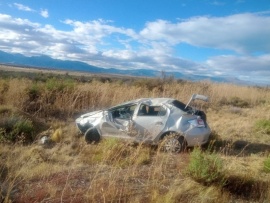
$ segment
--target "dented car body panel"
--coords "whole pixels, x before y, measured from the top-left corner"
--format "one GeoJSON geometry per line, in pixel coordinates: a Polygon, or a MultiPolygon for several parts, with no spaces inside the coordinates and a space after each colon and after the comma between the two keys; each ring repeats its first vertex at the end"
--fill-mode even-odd
{"type": "Polygon", "coordinates": [[[96,111],[81,115],[80,117],[76,119],[76,124],[78,128],[82,133],[86,133],[88,129],[95,129],[100,138],[109,136],[129,139],[135,142],[142,142],[152,144],[158,144],[167,134],[174,133],[183,137],[187,146],[195,146],[204,144],[208,142],[211,131],[206,120],[206,116],[203,111],[196,110],[188,105],[190,102],[198,99],[205,101],[209,101],[206,96],[193,94],[188,104],[185,104],[172,98],[144,98],[131,101],[104,110],[96,111]]]}

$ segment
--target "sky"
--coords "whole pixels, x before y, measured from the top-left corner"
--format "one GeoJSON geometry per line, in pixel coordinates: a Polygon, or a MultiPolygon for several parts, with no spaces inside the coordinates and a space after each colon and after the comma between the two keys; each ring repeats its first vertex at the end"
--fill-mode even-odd
{"type": "Polygon", "coordinates": [[[220,77],[233,78],[258,84],[270,85],[270,0],[0,0],[0,50],[10,53],[18,53],[29,56],[47,55],[55,59],[81,61],[96,66],[106,68],[131,69],[152,69],[166,72],[175,71],[190,75],[200,75],[212,77],[220,77]]]}

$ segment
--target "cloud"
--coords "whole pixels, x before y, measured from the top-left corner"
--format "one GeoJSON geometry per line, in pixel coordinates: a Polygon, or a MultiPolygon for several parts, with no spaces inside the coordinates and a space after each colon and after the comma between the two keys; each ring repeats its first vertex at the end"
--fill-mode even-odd
{"type": "Polygon", "coordinates": [[[47,9],[43,9],[40,11],[40,15],[45,18],[48,18],[49,16],[48,10],[47,9]]]}
{"type": "Polygon", "coordinates": [[[260,81],[262,83],[269,84],[270,78],[270,54],[264,54],[266,55],[256,56],[258,57],[250,56],[235,56],[231,55],[223,56],[212,57],[206,61],[205,66],[212,70],[216,70],[215,71],[223,74],[224,75],[238,77],[244,80],[256,81],[260,81]]]}
{"type": "Polygon", "coordinates": [[[34,12],[34,10],[29,7],[18,3],[14,3],[13,5],[18,9],[23,11],[34,12]]]}
{"type": "MultiPolygon", "coordinates": [[[[45,25],[33,22],[27,19],[15,18],[9,15],[0,14],[0,50],[8,52],[17,52],[28,56],[33,55],[45,54],[57,59],[76,60],[86,62],[92,65],[108,68],[133,69],[146,68],[158,70],[173,71],[177,71],[188,74],[215,76],[225,75],[264,81],[266,84],[270,79],[270,72],[269,67],[270,61],[270,57],[269,53],[270,49],[270,28],[266,25],[270,24],[270,20],[267,14],[253,14],[248,13],[221,17],[217,17],[201,16],[183,20],[176,23],[163,20],[158,20],[146,23],[144,28],[138,31],[128,28],[114,26],[113,22],[100,19],[85,22],[68,19],[61,22],[70,27],[65,30],[60,30],[51,25],[45,25]],[[175,54],[175,51],[182,42],[197,47],[205,47],[217,50],[230,50],[236,54],[214,56],[210,57],[204,62],[198,63],[175,54]]],[[[44,17],[48,16],[47,10],[42,10],[45,11],[44,17]]]]}
{"type": "Polygon", "coordinates": [[[211,58],[205,62],[210,67],[220,70],[228,70],[238,72],[247,72],[256,70],[265,71],[270,71],[269,64],[270,66],[270,54],[266,55],[264,55],[256,57],[250,56],[234,56],[230,55],[226,56],[219,56],[211,58]],[[236,64],[238,65],[236,67],[235,63],[236,64]]]}
{"type": "MultiPolygon", "coordinates": [[[[29,12],[37,12],[37,11],[25,5],[17,3],[13,3],[14,6],[19,10],[29,12]]],[[[40,15],[45,18],[48,18],[49,17],[49,13],[47,9],[41,9],[40,11],[40,15]]]]}
{"type": "Polygon", "coordinates": [[[146,39],[160,41],[165,41],[169,44],[174,45],[182,43],[186,43],[198,47],[204,47],[218,49],[231,50],[237,53],[244,54],[251,54],[259,51],[262,52],[270,52],[270,27],[265,25],[270,25],[270,17],[268,16],[249,13],[240,14],[223,17],[216,17],[202,16],[190,18],[177,23],[173,23],[163,20],[159,20],[152,22],[148,22],[145,27],[140,33],[146,39]]]}

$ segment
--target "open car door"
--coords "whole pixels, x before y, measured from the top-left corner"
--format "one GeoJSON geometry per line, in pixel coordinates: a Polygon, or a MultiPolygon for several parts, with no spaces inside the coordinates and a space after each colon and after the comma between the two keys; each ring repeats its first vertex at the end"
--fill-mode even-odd
{"type": "Polygon", "coordinates": [[[104,136],[111,136],[124,138],[128,138],[128,139],[132,138],[131,134],[132,118],[134,112],[137,106],[137,104],[128,104],[111,109],[105,113],[105,120],[102,124],[100,128],[103,137],[104,136]]]}

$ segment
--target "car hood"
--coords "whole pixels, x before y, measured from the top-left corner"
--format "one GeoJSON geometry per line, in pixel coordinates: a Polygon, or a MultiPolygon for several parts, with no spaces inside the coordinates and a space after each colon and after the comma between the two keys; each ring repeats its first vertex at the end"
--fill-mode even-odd
{"type": "Polygon", "coordinates": [[[79,117],[80,118],[94,117],[98,117],[102,114],[103,110],[97,110],[99,111],[95,111],[84,114],[79,117]]]}
{"type": "Polygon", "coordinates": [[[95,111],[84,114],[77,118],[76,121],[77,124],[85,125],[86,122],[90,122],[90,123],[97,119],[102,117],[103,115],[103,110],[98,110],[100,111],[95,111]]]}

